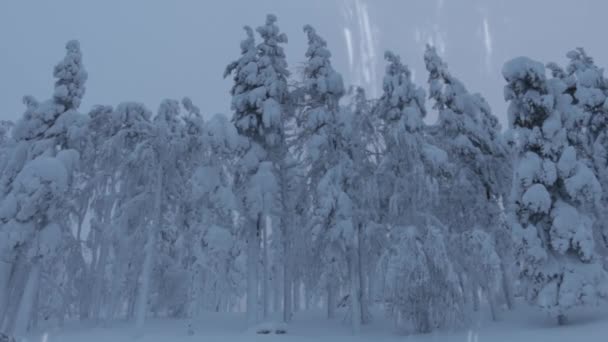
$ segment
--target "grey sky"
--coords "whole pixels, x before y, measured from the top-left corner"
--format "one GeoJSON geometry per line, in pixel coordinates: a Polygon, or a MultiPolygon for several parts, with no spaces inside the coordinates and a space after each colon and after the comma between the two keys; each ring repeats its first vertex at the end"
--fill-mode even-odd
{"type": "Polygon", "coordinates": [[[65,41],[75,38],[80,40],[89,77],[86,94],[81,108],[84,113],[94,104],[116,105],[123,101],[140,101],[155,110],[162,99],[190,96],[205,114],[229,112],[228,81],[221,78],[226,63],[238,57],[243,24],[257,26],[263,23],[266,12],[278,14],[280,28],[289,35],[288,61],[293,70],[304,59],[305,37],[301,30],[304,24],[312,24],[327,39],[334,56],[334,64],[348,83],[361,83],[372,93],[379,92],[383,70],[383,50],[390,49],[402,55],[402,59],[414,70],[417,82],[426,87],[426,77],[422,57],[424,46],[428,41],[437,46],[455,75],[460,77],[471,91],[479,91],[488,99],[495,113],[504,123],[506,107],[502,98],[503,81],[499,70],[508,58],[524,55],[543,61],[565,62],[565,53],[574,47],[584,46],[600,65],[608,65],[608,46],[603,38],[605,14],[608,2],[587,0],[534,1],[424,0],[417,1],[383,0],[319,0],[297,1],[276,0],[208,1],[183,0],[167,1],[144,0],[134,1],[114,0],[94,1],[72,0],[35,1],[1,0],[0,6],[0,119],[18,119],[23,112],[22,95],[30,94],[41,100],[48,98],[52,91],[52,66],[63,57],[65,41]]]}

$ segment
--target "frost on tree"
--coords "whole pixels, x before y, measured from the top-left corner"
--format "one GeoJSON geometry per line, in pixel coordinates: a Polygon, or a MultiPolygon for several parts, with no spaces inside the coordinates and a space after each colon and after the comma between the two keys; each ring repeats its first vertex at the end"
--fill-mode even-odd
{"type": "Polygon", "coordinates": [[[577,154],[576,149],[569,143],[565,123],[567,107],[572,101],[571,96],[565,92],[566,86],[560,78],[546,79],[544,65],[525,57],[521,57],[508,61],[504,66],[502,72],[508,84],[505,88],[505,100],[510,101],[508,113],[510,124],[520,139],[519,153],[515,167],[509,209],[510,221],[526,297],[530,303],[537,305],[557,318],[560,324],[565,323],[568,311],[577,306],[594,304],[608,295],[607,276],[598,258],[593,231],[594,208],[601,195],[601,187],[593,173],[577,154]]]}

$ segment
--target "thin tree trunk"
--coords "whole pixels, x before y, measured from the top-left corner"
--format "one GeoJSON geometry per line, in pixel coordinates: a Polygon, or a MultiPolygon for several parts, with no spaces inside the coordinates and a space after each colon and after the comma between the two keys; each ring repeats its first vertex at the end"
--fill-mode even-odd
{"type": "Polygon", "coordinates": [[[270,295],[269,272],[268,241],[268,234],[267,229],[268,223],[268,219],[266,216],[266,220],[263,220],[263,225],[261,228],[262,232],[263,258],[263,280],[262,284],[263,318],[267,319],[269,314],[270,308],[270,295]]]}
{"type": "Polygon", "coordinates": [[[477,286],[472,286],[471,289],[473,304],[473,309],[475,312],[479,311],[480,305],[479,299],[478,290],[477,286]]]}
{"type": "Polygon", "coordinates": [[[199,312],[198,310],[199,292],[200,284],[199,269],[197,268],[192,272],[191,279],[191,283],[189,289],[187,308],[187,316],[190,318],[197,317],[199,312]]]}
{"type": "Polygon", "coordinates": [[[281,312],[282,306],[281,308],[282,289],[281,282],[283,278],[282,275],[282,269],[278,263],[279,262],[274,262],[275,265],[273,275],[273,288],[274,292],[273,303],[273,312],[277,313],[281,312]]]}
{"type": "Polygon", "coordinates": [[[357,234],[358,234],[357,241],[358,242],[356,247],[357,255],[357,264],[359,280],[360,306],[361,304],[361,324],[368,324],[371,320],[371,314],[369,310],[368,303],[367,288],[365,279],[365,275],[363,271],[362,250],[361,246],[362,240],[362,225],[360,224],[358,225],[357,234]]]}
{"type": "Polygon", "coordinates": [[[252,228],[251,226],[248,234],[247,249],[247,285],[248,289],[247,294],[247,309],[248,323],[251,325],[257,324],[258,320],[258,264],[259,260],[260,238],[259,234],[260,232],[262,215],[258,214],[257,220],[252,228]]]}
{"type": "Polygon", "coordinates": [[[501,261],[502,281],[502,288],[507,306],[509,310],[513,310],[514,308],[514,303],[513,294],[510,275],[508,271],[507,265],[506,265],[502,262],[501,261]]]}
{"type": "Polygon", "coordinates": [[[156,242],[155,235],[151,230],[148,235],[148,240],[145,249],[145,257],[143,265],[139,284],[139,288],[137,292],[137,298],[135,312],[136,329],[141,330],[144,324],[147,311],[147,305],[150,281],[153,264],[153,250],[156,242]]]}
{"type": "Polygon", "coordinates": [[[23,293],[30,274],[30,268],[25,255],[27,250],[30,248],[30,243],[27,243],[21,246],[19,251],[17,252],[15,262],[12,266],[9,283],[7,289],[8,290],[6,307],[4,311],[4,317],[3,321],[0,321],[0,331],[10,332],[14,326],[23,293]]]}
{"type": "Polygon", "coordinates": [[[291,273],[289,264],[290,254],[288,246],[288,242],[285,242],[285,252],[283,260],[284,261],[283,270],[283,287],[284,285],[283,294],[284,300],[283,307],[283,322],[287,323],[291,320],[292,314],[292,294],[293,296],[291,273]]]}
{"type": "Polygon", "coordinates": [[[20,301],[19,308],[17,312],[14,325],[11,333],[16,336],[23,336],[27,331],[28,326],[31,319],[34,306],[35,297],[37,293],[39,285],[40,269],[40,260],[35,260],[32,265],[29,274],[23,294],[20,301]]]}
{"type": "MultiPolygon", "coordinates": [[[[28,326],[28,330],[33,330],[37,329],[38,325],[38,318],[39,316],[37,312],[38,311],[39,303],[40,298],[38,289],[37,291],[36,289],[34,296],[33,306],[32,310],[31,315],[32,316],[30,322],[32,323],[28,326]]],[[[59,316],[60,322],[63,318],[64,314],[63,310],[59,313],[59,316]]],[[[62,297],[62,299],[62,309],[64,301],[62,297]]],[[[40,279],[40,274],[38,276],[40,279]]],[[[39,282],[41,280],[38,280],[38,284],[39,282]]]]}
{"type": "Polygon", "coordinates": [[[498,315],[494,295],[490,290],[488,287],[484,287],[484,292],[486,295],[490,309],[491,313],[491,316],[493,321],[497,321],[498,319],[498,315]]]}
{"type": "Polygon", "coordinates": [[[373,307],[376,298],[375,297],[375,284],[374,280],[376,276],[376,272],[372,267],[371,274],[366,278],[367,282],[367,285],[366,290],[367,288],[367,292],[368,306],[373,307]]]}
{"type": "Polygon", "coordinates": [[[94,282],[93,287],[91,291],[91,308],[89,317],[97,321],[100,317],[101,307],[102,304],[101,295],[105,278],[105,274],[106,266],[109,250],[108,242],[105,237],[102,237],[101,245],[100,250],[100,255],[96,266],[94,269],[94,282]]]}
{"type": "Polygon", "coordinates": [[[329,281],[328,285],[327,286],[327,315],[328,319],[333,319],[335,316],[336,302],[336,287],[333,281],[329,281]]]}
{"type": "Polygon", "coordinates": [[[357,264],[358,266],[357,257],[357,252],[354,247],[358,245],[356,234],[355,239],[353,246],[349,248],[349,272],[350,282],[351,316],[352,330],[353,334],[359,334],[361,329],[361,313],[360,290],[359,286],[360,284],[359,276],[357,270],[357,264]]]}
{"type": "Polygon", "coordinates": [[[147,304],[149,292],[151,275],[154,264],[154,260],[156,249],[156,239],[160,228],[162,217],[162,202],[162,192],[163,180],[162,182],[163,173],[162,166],[159,166],[157,172],[157,188],[155,192],[155,201],[154,208],[156,211],[156,217],[153,225],[148,231],[148,239],[145,250],[145,258],[142,270],[140,284],[135,312],[136,329],[141,330],[144,324],[147,311],[147,304]]]}
{"type": "Polygon", "coordinates": [[[5,312],[7,311],[8,301],[9,283],[10,285],[11,271],[12,265],[6,260],[0,260],[0,327],[4,319],[5,312]]]}
{"type": "Polygon", "coordinates": [[[309,292],[308,281],[304,281],[306,282],[302,282],[302,286],[304,303],[304,310],[307,311],[310,309],[310,297],[311,297],[309,292]]]}
{"type": "Polygon", "coordinates": [[[301,283],[299,280],[295,280],[293,284],[293,296],[294,312],[299,312],[301,307],[301,283]]]}
{"type": "Polygon", "coordinates": [[[106,317],[107,320],[112,320],[118,316],[121,303],[121,291],[120,287],[121,283],[121,279],[124,273],[124,266],[122,258],[123,256],[123,251],[115,249],[114,263],[113,268],[114,273],[113,273],[110,298],[111,302],[109,312],[106,317]]]}

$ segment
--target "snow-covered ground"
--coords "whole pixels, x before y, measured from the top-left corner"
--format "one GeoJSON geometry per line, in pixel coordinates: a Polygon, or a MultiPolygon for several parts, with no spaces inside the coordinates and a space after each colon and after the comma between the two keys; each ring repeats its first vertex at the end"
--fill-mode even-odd
{"type": "Polygon", "coordinates": [[[557,326],[554,321],[545,316],[540,312],[532,310],[522,304],[513,312],[503,313],[499,322],[491,322],[485,317],[480,317],[468,328],[422,335],[405,335],[397,333],[392,327],[390,322],[377,313],[373,323],[362,328],[362,333],[356,337],[352,335],[348,324],[342,322],[340,318],[330,321],[325,318],[322,312],[302,312],[296,315],[293,321],[288,327],[288,335],[259,335],[246,327],[246,316],[236,314],[217,314],[211,313],[192,322],[194,334],[188,335],[188,321],[176,320],[149,320],[143,333],[135,331],[132,324],[123,323],[104,327],[79,326],[75,327],[68,327],[61,331],[40,332],[29,336],[26,342],[125,342],[129,341],[146,342],[169,342],[216,341],[220,342],[245,341],[329,341],[377,341],[441,342],[447,341],[482,342],[545,342],[602,342],[608,340],[608,308],[601,309],[573,314],[568,326],[557,326]]]}

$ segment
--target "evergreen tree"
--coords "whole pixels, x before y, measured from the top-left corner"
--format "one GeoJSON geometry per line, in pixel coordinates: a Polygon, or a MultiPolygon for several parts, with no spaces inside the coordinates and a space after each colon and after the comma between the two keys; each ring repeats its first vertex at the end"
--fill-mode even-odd
{"type": "MultiPolygon", "coordinates": [[[[83,117],[77,110],[85,90],[84,84],[88,76],[83,66],[79,42],[70,40],[66,45],[66,57],[54,67],[54,75],[57,79],[53,98],[40,104],[31,97],[24,98],[27,110],[14,128],[13,135],[16,144],[2,176],[2,199],[0,203],[0,231],[3,238],[2,253],[7,255],[9,261],[1,266],[10,268],[10,277],[2,294],[9,300],[0,311],[0,329],[20,336],[25,333],[36,313],[35,300],[41,287],[55,285],[51,282],[40,283],[41,275],[55,271],[51,266],[63,256],[57,254],[64,246],[65,238],[70,236],[69,212],[72,187],[73,172],[78,167],[79,153],[73,148],[81,138],[83,117]]],[[[53,274],[51,278],[54,282],[61,275],[53,274]]],[[[66,270],[60,270],[62,276],[66,270]]]]}
{"type": "Polygon", "coordinates": [[[383,85],[384,91],[374,110],[383,121],[382,135],[386,148],[376,175],[380,195],[383,223],[388,227],[391,243],[381,259],[384,274],[385,300],[398,327],[402,328],[412,323],[417,332],[428,332],[436,328],[452,325],[462,319],[462,303],[458,281],[444,243],[447,230],[433,215],[430,209],[437,190],[437,180],[445,174],[448,154],[425,139],[423,118],[426,113],[424,102],[425,93],[423,89],[414,85],[411,79],[411,73],[398,56],[388,51],[384,56],[388,63],[383,85]],[[426,310],[420,310],[420,298],[434,298],[426,310]],[[412,273],[421,275],[414,284],[408,280],[412,273]],[[418,255],[414,259],[411,253],[418,255]]]}
{"type": "MultiPolygon", "coordinates": [[[[462,82],[450,74],[447,66],[438,55],[434,47],[427,46],[424,58],[429,75],[430,98],[434,100],[434,107],[439,113],[437,123],[429,129],[435,142],[448,154],[450,165],[449,175],[440,185],[439,198],[433,210],[439,219],[448,224],[454,243],[450,244],[452,257],[458,261],[459,269],[465,273],[475,309],[479,306],[477,291],[481,287],[490,304],[493,316],[496,320],[493,289],[500,287],[502,277],[509,278],[509,250],[500,250],[505,257],[503,262],[499,259],[496,241],[507,238],[501,222],[502,199],[507,193],[507,189],[510,179],[510,161],[497,118],[493,115],[487,102],[478,94],[470,94],[462,82]],[[475,252],[483,254],[472,257],[475,252]]],[[[508,305],[512,305],[511,292],[507,287],[504,291],[508,305]]]]}
{"type": "MultiPolygon", "coordinates": [[[[234,74],[235,84],[232,89],[232,108],[234,112],[233,120],[239,133],[247,140],[236,174],[235,185],[243,207],[245,236],[247,241],[248,303],[248,318],[251,324],[258,321],[257,285],[259,280],[258,264],[260,257],[260,245],[262,241],[266,247],[266,226],[267,216],[277,213],[278,205],[279,187],[276,175],[279,163],[285,152],[285,144],[283,122],[288,100],[287,79],[289,75],[282,44],[287,42],[286,34],[279,32],[276,15],[268,14],[265,25],[256,29],[264,41],[255,46],[252,30],[246,26],[247,38],[241,43],[242,57],[228,66],[224,76],[234,74]]],[[[267,286],[263,285],[264,308],[267,308],[268,295],[267,286]]],[[[267,279],[268,273],[264,272],[263,279],[267,279]]],[[[267,262],[263,266],[268,269],[267,262]]],[[[265,256],[268,250],[263,250],[265,256]]]]}
{"type": "Polygon", "coordinates": [[[603,189],[601,204],[598,209],[601,217],[596,224],[604,240],[604,245],[608,246],[608,227],[606,223],[608,199],[608,152],[608,137],[606,131],[608,127],[608,106],[607,102],[608,90],[608,81],[604,76],[604,70],[596,65],[593,58],[589,56],[583,48],[578,48],[567,53],[569,62],[565,71],[555,63],[550,63],[546,66],[551,69],[553,76],[560,79],[566,88],[564,92],[572,97],[572,104],[568,106],[568,110],[564,114],[564,124],[570,144],[576,149],[577,153],[594,172],[603,189]]]}
{"type": "Polygon", "coordinates": [[[505,89],[505,99],[510,102],[508,111],[510,124],[516,132],[520,141],[518,158],[514,172],[509,211],[511,225],[526,296],[530,303],[537,305],[556,317],[559,324],[564,324],[569,310],[576,306],[593,304],[607,295],[606,274],[595,252],[595,243],[592,226],[595,219],[592,208],[601,195],[601,188],[593,173],[578,156],[575,148],[569,143],[564,118],[572,99],[565,91],[566,86],[558,77],[547,81],[544,65],[523,56],[506,62],[502,72],[507,82],[505,89]]]}

